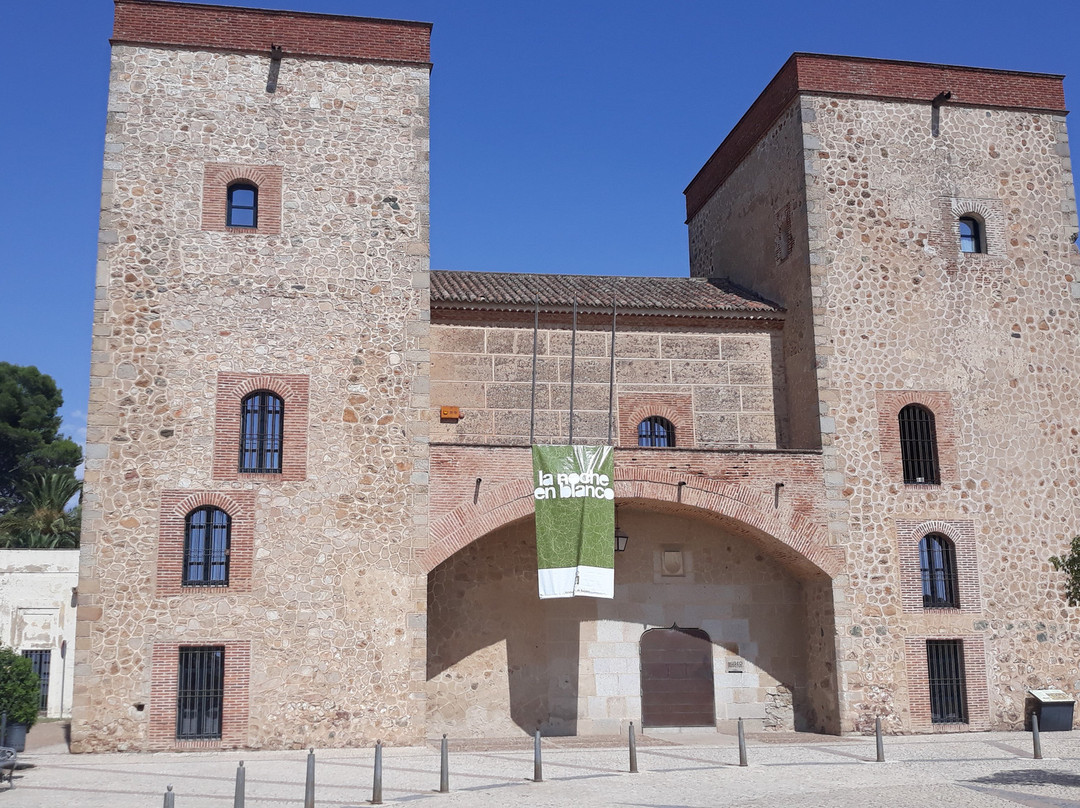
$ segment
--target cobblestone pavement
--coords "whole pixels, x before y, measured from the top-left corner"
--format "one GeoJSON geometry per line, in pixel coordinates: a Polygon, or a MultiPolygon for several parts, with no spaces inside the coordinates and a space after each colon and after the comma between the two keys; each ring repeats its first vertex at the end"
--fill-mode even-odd
{"type": "MultiPolygon", "coordinates": [[[[1039,808],[1080,808],[1080,732],[1043,733],[1044,760],[1033,760],[1030,735],[1023,733],[988,733],[885,738],[886,763],[875,763],[874,738],[801,735],[753,736],[749,741],[749,767],[739,768],[735,739],[725,735],[670,734],[638,738],[639,774],[629,774],[624,738],[545,738],[542,783],[531,782],[533,767],[531,740],[451,741],[450,794],[439,794],[439,745],[384,749],[383,803],[440,806],[630,806],[634,808],[798,806],[802,808],[833,806],[1029,806],[1039,808]]],[[[174,786],[176,808],[230,808],[238,762],[245,761],[247,807],[303,805],[307,751],[151,753],[145,754],[69,755],[61,744],[30,751],[20,758],[34,767],[16,772],[14,789],[0,788],[0,808],[103,806],[110,808],[158,808],[167,785],[174,786]]],[[[316,750],[316,805],[335,808],[367,805],[372,796],[373,750],[316,750]]]]}

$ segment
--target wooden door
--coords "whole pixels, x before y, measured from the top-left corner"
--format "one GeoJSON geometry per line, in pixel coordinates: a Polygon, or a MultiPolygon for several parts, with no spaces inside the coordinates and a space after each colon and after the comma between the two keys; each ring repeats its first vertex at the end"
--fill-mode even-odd
{"type": "Polygon", "coordinates": [[[674,626],[668,629],[651,629],[643,634],[640,642],[641,662],[642,726],[670,726],[674,727],[715,726],[715,692],[713,676],[712,645],[708,635],[700,629],[685,629],[674,626]]]}

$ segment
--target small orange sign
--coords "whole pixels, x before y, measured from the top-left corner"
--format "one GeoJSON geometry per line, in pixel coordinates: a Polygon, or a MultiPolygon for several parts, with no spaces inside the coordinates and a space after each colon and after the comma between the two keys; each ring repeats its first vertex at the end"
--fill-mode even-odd
{"type": "Polygon", "coordinates": [[[456,420],[460,419],[460,408],[457,406],[442,406],[440,409],[440,418],[443,420],[456,420]]]}

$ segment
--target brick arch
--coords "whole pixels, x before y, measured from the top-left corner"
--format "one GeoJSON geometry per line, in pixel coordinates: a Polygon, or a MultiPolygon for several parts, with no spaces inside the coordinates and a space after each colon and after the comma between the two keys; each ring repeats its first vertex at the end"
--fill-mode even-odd
{"type": "Polygon", "coordinates": [[[214,457],[212,473],[214,480],[300,481],[306,478],[309,389],[309,376],[299,374],[232,373],[218,373],[215,398],[214,457]],[[241,420],[241,404],[244,398],[257,391],[268,391],[280,397],[283,403],[283,451],[281,472],[269,474],[238,473],[238,454],[241,420]]]}
{"type": "MultiPolygon", "coordinates": [[[[844,561],[842,549],[828,544],[824,531],[791,509],[776,510],[772,499],[741,486],[704,477],[688,476],[664,470],[630,468],[623,470],[616,469],[615,490],[617,500],[639,500],[676,505],[713,517],[738,533],[756,539],[768,548],[773,556],[808,573],[834,576],[841,571],[844,561]]],[[[530,481],[522,479],[506,483],[481,497],[476,504],[469,503],[459,506],[432,524],[432,544],[417,558],[424,572],[429,572],[456,552],[494,530],[535,514],[530,481]]]]}
{"type": "MultiPolygon", "coordinates": [[[[941,486],[958,479],[956,443],[957,430],[950,393],[937,391],[880,391],[877,395],[878,421],[878,437],[884,474],[898,484],[903,484],[903,469],[899,438],[898,414],[906,405],[915,404],[923,407],[933,414],[937,444],[941,486]]],[[[940,487],[932,484],[906,484],[910,487],[940,487]]]]}
{"type": "Polygon", "coordinates": [[[173,515],[184,517],[197,508],[205,506],[212,506],[224,511],[231,517],[238,515],[243,507],[234,499],[220,492],[200,491],[192,494],[174,504],[172,510],[173,515]]]}
{"type": "Polygon", "coordinates": [[[618,401],[619,446],[636,448],[638,439],[638,427],[647,417],[656,416],[664,418],[672,424],[675,432],[676,448],[693,448],[695,444],[694,438],[692,401],[690,395],[674,394],[641,393],[630,395],[620,395],[618,401]]]}
{"type": "Polygon", "coordinates": [[[201,229],[205,231],[235,232],[269,234],[278,234],[281,230],[282,167],[273,165],[250,165],[219,163],[207,163],[204,167],[201,229]],[[250,183],[258,188],[258,211],[257,228],[229,228],[226,224],[227,190],[230,185],[239,181],[250,183]]]}

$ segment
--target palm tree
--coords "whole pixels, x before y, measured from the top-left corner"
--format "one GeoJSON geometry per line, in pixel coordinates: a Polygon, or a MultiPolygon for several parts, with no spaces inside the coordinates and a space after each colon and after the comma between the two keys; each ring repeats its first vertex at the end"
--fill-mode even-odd
{"type": "Polygon", "coordinates": [[[65,511],[67,505],[75,495],[81,492],[82,482],[72,477],[58,472],[47,475],[37,475],[25,489],[25,503],[0,517],[0,546],[30,548],[69,548],[78,547],[81,516],[81,505],[65,511]]]}

